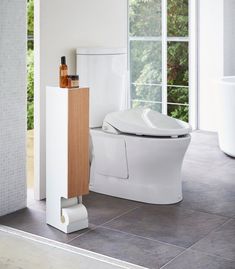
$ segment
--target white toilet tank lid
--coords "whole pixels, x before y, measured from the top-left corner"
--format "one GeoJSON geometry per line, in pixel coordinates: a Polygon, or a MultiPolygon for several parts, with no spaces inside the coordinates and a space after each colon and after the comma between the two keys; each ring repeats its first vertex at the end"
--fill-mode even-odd
{"type": "Polygon", "coordinates": [[[122,133],[126,133],[138,135],[155,136],[160,136],[164,137],[169,136],[179,136],[188,134],[192,131],[191,126],[187,123],[183,121],[164,115],[156,111],[149,109],[139,108],[131,109],[107,114],[104,120],[104,123],[107,123],[112,126],[120,132],[122,133]]]}
{"type": "Polygon", "coordinates": [[[84,48],[77,48],[76,53],[78,55],[112,55],[127,54],[127,48],[95,48],[89,47],[91,48],[86,48],[82,47],[84,48]]]}

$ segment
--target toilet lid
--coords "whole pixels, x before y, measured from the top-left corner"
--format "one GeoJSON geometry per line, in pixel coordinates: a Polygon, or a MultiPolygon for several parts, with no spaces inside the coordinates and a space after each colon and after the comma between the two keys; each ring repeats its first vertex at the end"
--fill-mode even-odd
{"type": "MultiPolygon", "coordinates": [[[[132,109],[110,113],[106,115],[105,119],[103,124],[107,126],[107,124],[110,125],[122,133],[126,133],[138,135],[157,136],[176,136],[185,135],[191,132],[191,126],[187,123],[177,119],[173,118],[150,109],[138,108],[136,109],[132,109]]],[[[108,132],[108,128],[104,129],[108,132]]]]}

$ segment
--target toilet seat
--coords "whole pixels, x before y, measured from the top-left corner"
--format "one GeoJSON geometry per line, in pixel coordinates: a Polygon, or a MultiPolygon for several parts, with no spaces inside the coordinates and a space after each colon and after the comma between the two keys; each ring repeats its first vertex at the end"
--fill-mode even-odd
{"type": "Polygon", "coordinates": [[[135,108],[137,109],[132,109],[115,112],[107,114],[103,122],[102,130],[106,132],[116,134],[124,133],[138,135],[161,137],[183,136],[189,134],[192,130],[189,124],[180,120],[162,114],[156,111],[150,109],[142,108],[135,108]]]}

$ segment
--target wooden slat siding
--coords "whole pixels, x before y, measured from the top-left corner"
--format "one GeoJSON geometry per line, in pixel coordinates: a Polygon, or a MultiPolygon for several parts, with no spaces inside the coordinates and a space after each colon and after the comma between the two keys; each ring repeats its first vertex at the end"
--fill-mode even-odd
{"type": "Polygon", "coordinates": [[[68,98],[68,164],[68,198],[70,198],[89,193],[89,88],[76,88],[74,89],[69,89],[68,98]]]}

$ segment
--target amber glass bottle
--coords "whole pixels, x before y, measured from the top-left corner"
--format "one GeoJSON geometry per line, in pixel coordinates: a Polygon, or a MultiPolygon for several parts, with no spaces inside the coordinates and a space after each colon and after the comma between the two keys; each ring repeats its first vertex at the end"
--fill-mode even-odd
{"type": "Polygon", "coordinates": [[[68,85],[68,68],[66,64],[66,57],[64,56],[61,57],[61,62],[59,74],[60,87],[62,88],[66,88],[68,85]]]}

